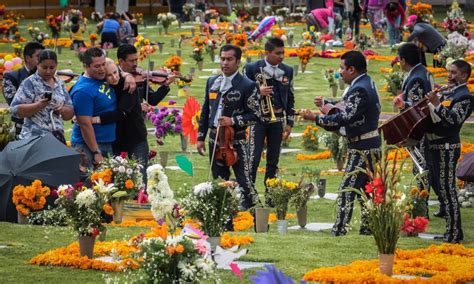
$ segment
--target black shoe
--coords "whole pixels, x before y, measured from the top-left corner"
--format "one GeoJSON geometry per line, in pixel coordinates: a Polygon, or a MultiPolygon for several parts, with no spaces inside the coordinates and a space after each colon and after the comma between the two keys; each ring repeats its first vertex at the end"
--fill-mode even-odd
{"type": "Polygon", "coordinates": [[[434,217],[443,218],[446,216],[446,212],[442,210],[441,210],[439,211],[438,211],[434,213],[433,214],[434,217]]]}
{"type": "Polygon", "coordinates": [[[360,235],[372,235],[372,233],[370,229],[366,228],[361,228],[359,232],[360,235]]]}
{"type": "Polygon", "coordinates": [[[334,237],[344,236],[346,233],[343,232],[333,231],[332,230],[331,235],[334,237]]]}

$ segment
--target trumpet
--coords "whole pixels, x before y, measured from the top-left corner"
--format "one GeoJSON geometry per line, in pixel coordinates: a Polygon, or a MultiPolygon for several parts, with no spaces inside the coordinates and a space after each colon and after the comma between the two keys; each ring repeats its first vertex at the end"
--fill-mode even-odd
{"type": "MultiPolygon", "coordinates": [[[[263,96],[263,97],[260,102],[261,111],[263,115],[267,116],[270,115],[270,122],[272,123],[277,121],[274,111],[272,103],[271,98],[270,96],[263,96]]],[[[261,71],[260,73],[256,75],[256,82],[259,88],[262,87],[267,87],[268,85],[265,76],[263,72],[263,68],[261,68],[260,67],[261,71]]]]}

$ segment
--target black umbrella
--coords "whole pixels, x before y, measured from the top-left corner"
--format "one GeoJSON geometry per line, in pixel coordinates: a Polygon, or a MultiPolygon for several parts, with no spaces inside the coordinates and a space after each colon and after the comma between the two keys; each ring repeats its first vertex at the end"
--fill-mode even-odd
{"type": "Polygon", "coordinates": [[[16,222],[17,218],[17,214],[15,206],[12,201],[12,191],[15,186],[19,184],[26,185],[30,184],[36,179],[41,180],[44,185],[56,187],[62,184],[72,184],[79,181],[79,170],[80,154],[74,150],[68,148],[60,142],[51,134],[30,139],[10,142],[0,154],[0,221],[5,221],[16,222]]]}

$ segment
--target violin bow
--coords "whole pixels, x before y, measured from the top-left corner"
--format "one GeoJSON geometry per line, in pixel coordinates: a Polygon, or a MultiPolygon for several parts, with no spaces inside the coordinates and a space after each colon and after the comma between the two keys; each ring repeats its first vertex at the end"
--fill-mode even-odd
{"type": "Polygon", "coordinates": [[[208,174],[208,181],[211,178],[212,168],[215,156],[219,133],[220,127],[220,123],[218,119],[218,121],[214,145],[212,153],[211,158],[210,166],[208,174]]]}

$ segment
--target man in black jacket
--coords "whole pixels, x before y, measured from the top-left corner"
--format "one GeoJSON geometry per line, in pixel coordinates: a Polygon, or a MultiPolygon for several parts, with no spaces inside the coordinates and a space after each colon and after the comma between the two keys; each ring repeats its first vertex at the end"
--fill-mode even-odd
{"type": "MultiPolygon", "coordinates": [[[[8,105],[10,105],[22,81],[31,75],[36,72],[36,68],[38,61],[38,56],[40,52],[44,49],[44,46],[39,43],[35,42],[30,42],[25,45],[23,52],[24,64],[22,68],[15,71],[7,72],[4,74],[3,83],[3,93],[5,98],[8,105]]],[[[23,118],[12,117],[12,120],[15,124],[15,135],[16,140],[21,131],[23,123],[23,118]]]]}
{"type": "Polygon", "coordinates": [[[433,174],[432,185],[441,195],[442,204],[445,208],[446,230],[444,237],[444,242],[457,243],[463,240],[463,232],[461,224],[461,215],[456,186],[456,168],[460,155],[461,151],[460,130],[465,120],[471,115],[473,107],[473,98],[467,86],[467,82],[471,74],[471,65],[467,62],[463,60],[457,60],[448,66],[448,81],[451,86],[450,91],[441,94],[433,93],[429,95],[430,105],[430,113],[434,126],[430,127],[426,136],[429,140],[429,149],[433,160],[432,171],[433,174]]]}
{"type": "MultiPolygon", "coordinates": [[[[169,86],[174,80],[174,76],[170,75],[160,88],[154,91],[149,87],[148,98],[146,95],[146,82],[142,84],[138,84],[136,90],[132,94],[128,94],[123,88],[124,81],[122,77],[118,84],[114,86],[117,98],[117,111],[105,113],[98,117],[93,117],[93,123],[105,124],[113,122],[117,122],[116,135],[116,140],[113,144],[114,155],[118,155],[122,152],[127,152],[129,156],[139,160],[143,166],[143,172],[144,182],[146,185],[146,170],[148,162],[149,148],[147,138],[147,132],[143,112],[148,110],[149,105],[155,106],[164,99],[170,90],[169,86]]],[[[117,56],[121,71],[133,74],[137,72],[137,49],[132,45],[128,44],[120,45],[117,51],[117,56]]]]}
{"type": "Polygon", "coordinates": [[[205,151],[205,139],[209,131],[209,148],[212,174],[214,179],[221,178],[228,181],[230,177],[230,168],[224,160],[217,159],[215,153],[218,149],[215,147],[215,143],[219,144],[220,138],[223,134],[218,131],[224,127],[232,127],[235,133],[233,138],[232,145],[236,152],[238,157],[236,163],[232,165],[233,170],[238,183],[243,190],[243,196],[241,204],[241,209],[245,210],[251,208],[258,200],[250,175],[250,165],[249,156],[246,139],[246,130],[248,126],[253,124],[259,119],[260,113],[258,101],[258,91],[256,83],[242,76],[238,70],[242,52],[239,47],[232,45],[225,45],[220,49],[221,68],[223,75],[214,76],[209,78],[206,84],[205,100],[202,106],[201,114],[199,122],[197,149],[200,155],[204,155],[205,151]]]}
{"type": "MultiPolygon", "coordinates": [[[[257,76],[263,77],[268,85],[267,87],[260,86],[260,95],[269,97],[275,118],[271,121],[271,114],[262,114],[262,120],[257,121],[255,125],[250,128],[249,142],[250,154],[250,159],[252,163],[252,180],[255,185],[257,170],[260,163],[265,140],[267,145],[266,166],[264,185],[267,179],[275,177],[278,167],[282,138],[289,136],[292,127],[294,123],[294,104],[293,81],[293,69],[289,66],[282,63],[284,58],[284,42],[280,39],[276,38],[272,38],[265,43],[266,58],[246,65],[244,75],[253,81],[257,81],[257,76]]],[[[266,198],[267,205],[272,205],[270,200],[266,198]]]]}

